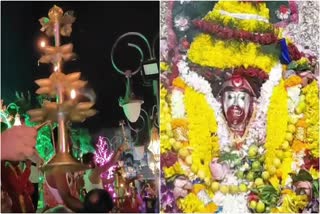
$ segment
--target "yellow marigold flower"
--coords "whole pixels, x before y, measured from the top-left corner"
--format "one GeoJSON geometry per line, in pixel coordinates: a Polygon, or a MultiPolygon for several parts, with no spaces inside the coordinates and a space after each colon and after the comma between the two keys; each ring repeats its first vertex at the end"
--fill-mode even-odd
{"type": "Polygon", "coordinates": [[[259,68],[263,70],[268,73],[278,60],[276,57],[267,54],[263,54],[260,45],[251,42],[245,43],[241,43],[237,41],[225,41],[213,38],[207,34],[201,34],[194,39],[188,52],[188,57],[191,62],[207,67],[213,67],[222,69],[238,67],[242,66],[247,67],[251,66],[259,68]]]}
{"type": "Polygon", "coordinates": [[[312,155],[317,158],[319,157],[319,124],[320,126],[319,119],[319,91],[317,81],[313,81],[313,82],[302,89],[302,91],[305,95],[305,99],[306,107],[305,116],[307,127],[306,132],[307,136],[307,140],[309,143],[308,147],[311,151],[312,155]]]}
{"type": "Polygon", "coordinates": [[[313,165],[309,170],[309,172],[313,178],[314,179],[318,179],[320,177],[320,173],[317,169],[313,168],[313,165]]]}
{"type": "Polygon", "coordinates": [[[168,71],[169,69],[169,65],[165,62],[160,62],[160,70],[163,71],[168,71]]]}
{"type": "Polygon", "coordinates": [[[177,174],[184,174],[184,172],[181,167],[179,163],[180,162],[176,162],[173,166],[169,167],[163,167],[164,175],[165,173],[165,178],[169,178],[177,174]]]}
{"type": "Polygon", "coordinates": [[[275,174],[274,176],[273,176],[270,178],[269,179],[270,184],[277,190],[279,191],[280,189],[279,180],[275,174]]]}
{"type": "MultiPolygon", "coordinates": [[[[288,117],[288,98],[287,93],[284,86],[284,82],[285,81],[281,80],[280,84],[274,88],[267,114],[267,124],[265,150],[266,148],[265,158],[265,162],[266,168],[271,167],[273,163],[274,155],[285,139],[287,129],[288,117]]],[[[287,177],[284,173],[282,176],[287,177]]],[[[279,167],[283,170],[285,168],[279,167]]],[[[287,166],[289,163],[284,164],[287,166]]],[[[288,173],[287,169],[285,173],[288,173]]]]}

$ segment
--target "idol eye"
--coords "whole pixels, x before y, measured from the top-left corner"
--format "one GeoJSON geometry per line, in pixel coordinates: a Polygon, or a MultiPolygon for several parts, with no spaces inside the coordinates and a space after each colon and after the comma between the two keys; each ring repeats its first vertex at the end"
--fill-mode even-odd
{"type": "Polygon", "coordinates": [[[232,96],[230,95],[228,95],[228,99],[232,99],[232,96]]]}
{"type": "Polygon", "coordinates": [[[242,95],[241,100],[245,100],[245,97],[243,96],[242,95]]]}

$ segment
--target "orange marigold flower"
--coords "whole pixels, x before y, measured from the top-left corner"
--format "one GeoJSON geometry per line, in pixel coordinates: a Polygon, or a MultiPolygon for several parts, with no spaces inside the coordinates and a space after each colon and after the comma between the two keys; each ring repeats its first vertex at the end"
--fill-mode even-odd
{"type": "Polygon", "coordinates": [[[302,141],[298,140],[294,140],[292,145],[292,149],[296,152],[298,152],[306,149],[306,146],[302,141]]]}
{"type": "Polygon", "coordinates": [[[174,129],[180,127],[187,128],[188,124],[188,121],[185,119],[173,119],[171,122],[172,129],[174,129]]]}
{"type": "Polygon", "coordinates": [[[299,127],[306,128],[307,127],[307,123],[306,123],[305,119],[301,119],[297,121],[296,126],[299,127]]]}
{"type": "Polygon", "coordinates": [[[297,76],[298,75],[294,75],[285,80],[285,87],[290,87],[298,85],[302,83],[302,81],[301,77],[297,76]]]}
{"type": "Polygon", "coordinates": [[[184,90],[186,88],[186,84],[185,83],[181,77],[178,77],[174,79],[172,83],[174,87],[175,86],[176,87],[184,90]]]}

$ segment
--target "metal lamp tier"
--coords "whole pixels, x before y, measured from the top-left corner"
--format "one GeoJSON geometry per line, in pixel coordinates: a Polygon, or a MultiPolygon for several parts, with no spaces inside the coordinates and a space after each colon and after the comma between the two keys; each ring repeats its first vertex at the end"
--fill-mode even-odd
{"type": "Polygon", "coordinates": [[[70,36],[72,29],[72,23],[76,20],[71,10],[63,14],[63,10],[56,6],[55,6],[50,9],[48,14],[49,18],[45,17],[39,19],[42,26],[41,31],[43,31],[49,36],[53,36],[55,40],[55,46],[53,47],[49,46],[43,47],[43,55],[38,61],[42,63],[52,63],[54,72],[46,79],[41,79],[34,81],[41,87],[35,92],[38,94],[44,94],[52,96],[56,96],[56,102],[45,102],[41,109],[33,109],[28,112],[31,118],[31,121],[38,122],[50,121],[58,123],[58,141],[56,145],[56,153],[54,157],[45,164],[42,168],[43,171],[53,171],[74,172],[88,169],[89,167],[79,162],[70,154],[69,143],[69,137],[66,126],[69,121],[82,122],[87,118],[96,114],[96,110],[90,108],[95,104],[92,102],[79,102],[75,99],[65,99],[70,93],[73,90],[77,91],[85,86],[87,82],[80,80],[81,73],[79,72],[72,73],[67,75],[62,72],[62,63],[74,59],[75,55],[72,51],[73,47],[72,43],[60,46],[60,34],[63,36],[70,36]]]}

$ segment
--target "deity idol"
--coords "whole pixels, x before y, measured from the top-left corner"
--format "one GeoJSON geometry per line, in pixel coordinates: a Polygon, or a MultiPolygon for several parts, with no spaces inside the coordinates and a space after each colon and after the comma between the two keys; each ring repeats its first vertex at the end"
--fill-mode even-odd
{"type": "Polygon", "coordinates": [[[180,3],[170,2],[167,6],[168,48],[162,54],[171,56],[161,56],[162,83],[161,88],[161,113],[160,117],[161,135],[162,200],[161,207],[164,212],[246,213],[251,212],[309,212],[317,211],[318,202],[315,197],[319,192],[312,192],[312,186],[319,177],[318,153],[319,144],[318,83],[315,79],[312,58],[298,50],[291,40],[282,35],[277,27],[284,26],[297,17],[297,6],[292,2],[233,1],[205,2],[184,2],[180,3]]]}
{"type": "Polygon", "coordinates": [[[234,75],[226,81],[222,86],[221,95],[221,103],[224,115],[230,129],[234,134],[235,136],[239,137],[243,136],[247,125],[252,115],[253,111],[253,106],[254,98],[256,95],[254,91],[247,80],[243,77],[239,75],[234,75]]]}

